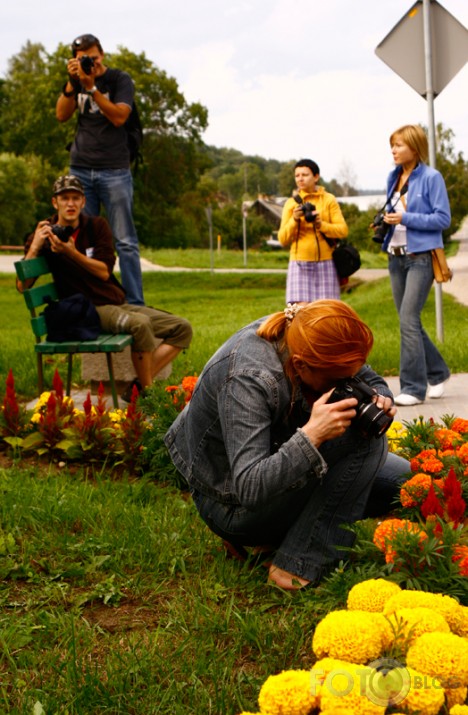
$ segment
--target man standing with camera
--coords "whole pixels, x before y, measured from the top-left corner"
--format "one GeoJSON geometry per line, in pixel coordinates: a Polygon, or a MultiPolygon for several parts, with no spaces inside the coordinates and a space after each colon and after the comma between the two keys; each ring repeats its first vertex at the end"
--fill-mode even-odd
{"type": "Polygon", "coordinates": [[[93,35],[87,34],[77,37],[72,44],[73,57],[67,63],[68,79],[56,104],[56,117],[61,122],[67,122],[78,109],[78,124],[76,134],[70,150],[70,172],[79,178],[86,192],[86,214],[98,216],[102,204],[105,208],[115,241],[120,265],[121,277],[128,304],[144,305],[138,238],[133,219],[133,182],[130,166],[130,156],[125,124],[131,113],[134,96],[134,84],[129,74],[117,69],[108,68],[103,64],[104,54],[100,41],[93,35]]]}

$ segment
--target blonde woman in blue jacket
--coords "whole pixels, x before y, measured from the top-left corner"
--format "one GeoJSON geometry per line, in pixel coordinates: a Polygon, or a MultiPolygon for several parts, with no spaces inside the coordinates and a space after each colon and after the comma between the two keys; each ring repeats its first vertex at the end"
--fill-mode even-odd
{"type": "Polygon", "coordinates": [[[395,404],[406,406],[421,404],[426,397],[438,399],[444,394],[444,384],[450,376],[450,371],[439,351],[429,338],[422,325],[421,314],[434,280],[430,250],[443,246],[442,231],[450,226],[451,214],[445,183],[441,174],[426,164],[428,156],[428,141],[424,131],[419,125],[406,125],[391,133],[390,142],[395,168],[389,175],[387,183],[387,212],[383,220],[389,229],[384,238],[382,247],[389,255],[389,270],[394,301],[399,315],[401,344],[400,351],[400,394],[395,397],[395,404]]]}
{"type": "Polygon", "coordinates": [[[318,165],[310,159],[302,159],[295,164],[295,181],[298,190],[296,196],[288,199],[284,206],[281,224],[277,238],[284,247],[290,246],[290,257],[288,269],[286,292],[286,303],[306,303],[321,299],[340,299],[340,283],[332,257],[333,249],[325,239],[338,239],[347,238],[348,228],[336,198],[319,185],[320,173],[318,165]]]}

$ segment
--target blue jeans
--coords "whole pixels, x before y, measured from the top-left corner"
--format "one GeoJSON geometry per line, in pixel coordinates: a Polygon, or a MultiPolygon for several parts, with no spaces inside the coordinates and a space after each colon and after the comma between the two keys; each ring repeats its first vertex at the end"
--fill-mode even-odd
{"type": "Polygon", "coordinates": [[[85,213],[92,216],[98,216],[103,205],[114,236],[120,266],[121,280],[126,293],[126,299],[129,304],[144,305],[141,268],[138,239],[133,219],[133,181],[130,169],[96,170],[73,166],[69,168],[71,173],[78,177],[84,187],[86,199],[85,213]]]}
{"type": "Polygon", "coordinates": [[[273,561],[274,565],[313,582],[318,582],[323,574],[340,558],[347,558],[340,548],[353,546],[354,534],[342,526],[368,516],[381,515],[389,511],[410,466],[406,460],[387,452],[386,438],[366,440],[357,436],[355,430],[349,429],[343,436],[323,444],[320,451],[328,465],[328,471],[321,481],[313,477],[303,488],[291,490],[258,509],[247,509],[241,506],[221,503],[198,492],[192,494],[196,506],[202,518],[214,533],[229,541],[245,545],[273,544],[277,549],[273,561]]]}
{"type": "Polygon", "coordinates": [[[431,253],[429,251],[405,256],[389,256],[389,270],[394,301],[399,315],[400,327],[400,382],[401,392],[411,395],[421,400],[425,399],[428,382],[432,385],[445,381],[450,375],[449,369],[440,353],[428,336],[421,323],[421,313],[430,291],[433,281],[431,253]]]}

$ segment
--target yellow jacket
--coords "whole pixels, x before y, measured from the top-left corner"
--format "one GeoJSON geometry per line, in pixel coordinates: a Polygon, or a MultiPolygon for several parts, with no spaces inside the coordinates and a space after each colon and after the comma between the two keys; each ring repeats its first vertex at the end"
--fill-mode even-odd
{"type": "Polygon", "coordinates": [[[302,216],[299,222],[294,219],[293,210],[298,206],[294,198],[289,198],[286,202],[283,209],[281,224],[278,234],[278,239],[283,246],[291,246],[290,253],[290,260],[297,261],[321,261],[331,259],[333,250],[328,244],[323,236],[333,239],[347,238],[348,228],[336,198],[322,187],[317,187],[315,193],[298,192],[304,202],[311,202],[320,214],[321,222],[320,231],[316,230],[313,223],[308,223],[302,216]]]}

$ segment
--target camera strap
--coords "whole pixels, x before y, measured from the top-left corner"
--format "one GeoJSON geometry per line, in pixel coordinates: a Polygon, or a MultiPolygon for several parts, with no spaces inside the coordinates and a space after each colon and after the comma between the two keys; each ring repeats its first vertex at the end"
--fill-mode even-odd
{"type": "MultiPolygon", "coordinates": [[[[319,262],[321,254],[320,253],[320,245],[317,233],[317,230],[313,222],[313,227],[316,240],[317,244],[318,256],[317,262],[319,262]]],[[[299,238],[300,230],[300,222],[298,222],[297,229],[296,237],[294,242],[295,244],[295,251],[297,256],[297,246],[299,238]]],[[[293,198],[298,205],[302,205],[304,202],[302,198],[299,194],[294,194],[293,198]]],[[[326,236],[324,236],[325,240],[329,241],[326,236]]]]}

